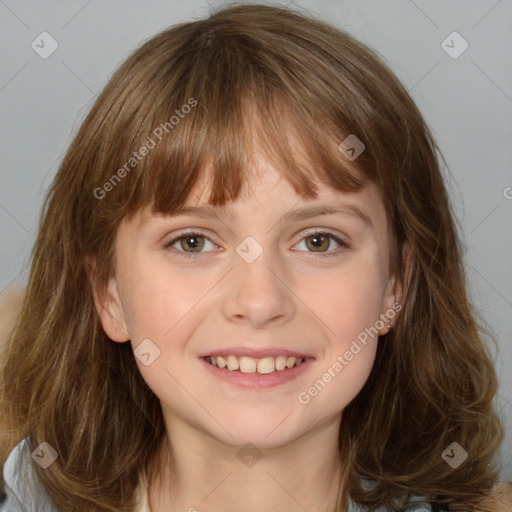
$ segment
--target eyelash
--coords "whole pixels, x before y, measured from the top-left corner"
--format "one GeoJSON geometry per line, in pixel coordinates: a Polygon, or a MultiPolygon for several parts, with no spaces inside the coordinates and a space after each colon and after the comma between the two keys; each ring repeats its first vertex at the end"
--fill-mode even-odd
{"type": "MultiPolygon", "coordinates": [[[[163,249],[170,249],[174,244],[182,239],[192,236],[199,236],[213,243],[211,239],[202,232],[191,230],[182,233],[163,245],[163,249]]],[[[300,242],[306,238],[317,235],[326,235],[344,248],[349,248],[349,245],[343,240],[329,232],[318,230],[314,230],[303,235],[299,242],[300,242]]],[[[205,253],[188,253],[184,251],[176,250],[176,251],[181,257],[190,258],[196,257],[205,253]]],[[[337,254],[337,249],[341,249],[339,247],[334,250],[322,253],[323,252],[318,253],[310,252],[312,254],[316,254],[323,257],[329,257],[337,254]]]]}

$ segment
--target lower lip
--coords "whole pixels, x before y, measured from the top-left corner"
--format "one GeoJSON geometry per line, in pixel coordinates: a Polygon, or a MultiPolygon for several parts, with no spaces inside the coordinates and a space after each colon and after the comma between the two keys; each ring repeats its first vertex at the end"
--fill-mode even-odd
{"type": "Polygon", "coordinates": [[[269,374],[249,373],[243,373],[239,371],[233,371],[222,369],[212,365],[204,359],[201,359],[202,362],[212,374],[216,377],[241,387],[253,389],[266,389],[278,386],[284,384],[297,378],[308,369],[314,359],[306,358],[301,365],[291,369],[277,370],[269,374]]]}

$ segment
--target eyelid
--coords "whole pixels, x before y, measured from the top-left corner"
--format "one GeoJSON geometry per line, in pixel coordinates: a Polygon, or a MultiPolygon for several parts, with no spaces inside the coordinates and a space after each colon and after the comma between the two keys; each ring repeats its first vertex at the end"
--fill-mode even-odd
{"type": "Polygon", "coordinates": [[[334,232],[327,228],[309,228],[311,229],[304,231],[306,232],[301,232],[301,237],[299,241],[305,237],[317,234],[326,234],[331,236],[335,239],[340,240],[340,243],[346,244],[348,247],[349,241],[349,237],[345,235],[338,232],[334,232]]]}

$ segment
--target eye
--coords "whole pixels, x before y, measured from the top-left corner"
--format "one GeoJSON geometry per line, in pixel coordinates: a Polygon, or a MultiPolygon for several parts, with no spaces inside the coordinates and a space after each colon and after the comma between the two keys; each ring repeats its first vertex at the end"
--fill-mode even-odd
{"type": "MultiPolygon", "coordinates": [[[[183,257],[190,258],[208,251],[202,251],[208,243],[211,244],[214,251],[216,246],[203,232],[191,230],[180,234],[164,244],[163,248],[167,249],[174,247],[178,255],[183,257]]],[[[306,234],[297,245],[305,244],[306,248],[306,252],[316,253],[322,256],[329,256],[337,254],[339,247],[348,248],[348,244],[338,237],[331,233],[317,230],[316,231],[306,234]],[[329,250],[333,242],[339,246],[333,250],[329,250]]]]}
{"type": "Polygon", "coordinates": [[[330,256],[339,252],[336,250],[329,250],[332,241],[333,241],[340,246],[334,249],[339,249],[339,247],[348,248],[348,244],[338,237],[329,232],[315,231],[305,235],[297,245],[304,243],[307,248],[308,252],[316,253],[322,256],[330,256]],[[309,249],[313,249],[310,252],[309,249]]]}
{"type": "Polygon", "coordinates": [[[175,246],[179,255],[181,256],[190,258],[195,254],[199,254],[206,251],[202,251],[208,241],[214,248],[215,246],[207,236],[198,231],[189,231],[182,233],[163,245],[165,249],[175,246]]]}

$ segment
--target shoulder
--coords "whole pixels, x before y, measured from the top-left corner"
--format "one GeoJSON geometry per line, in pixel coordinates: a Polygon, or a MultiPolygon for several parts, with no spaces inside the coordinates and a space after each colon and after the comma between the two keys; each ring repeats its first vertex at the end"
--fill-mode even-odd
{"type": "MultiPolygon", "coordinates": [[[[403,499],[401,505],[403,512],[443,512],[435,509],[426,501],[424,497],[415,494],[414,496],[409,498],[408,502],[404,504],[403,499]]],[[[358,507],[353,501],[349,499],[348,509],[347,512],[366,512],[367,509],[358,507]]],[[[362,486],[367,492],[376,484],[372,480],[362,479],[362,486]]],[[[374,512],[385,512],[384,507],[381,507],[374,512]]]]}
{"type": "MultiPolygon", "coordinates": [[[[431,506],[420,497],[412,499],[407,507],[402,510],[405,512],[437,512],[431,506]]],[[[367,512],[367,509],[359,507],[354,503],[350,499],[347,512],[367,512]]],[[[384,508],[380,508],[375,512],[384,512],[384,508]]]]}
{"type": "MultiPolygon", "coordinates": [[[[506,482],[497,482],[493,488],[493,492],[488,501],[489,506],[489,510],[493,510],[493,512],[508,512],[512,511],[512,483],[506,482]]],[[[411,499],[408,506],[404,510],[404,512],[444,512],[444,511],[429,504],[422,498],[418,496],[411,499]]],[[[350,500],[349,503],[348,512],[365,512],[365,509],[360,508],[350,500]]],[[[384,512],[382,508],[375,512],[384,512]]]]}
{"type": "Polygon", "coordinates": [[[5,484],[5,492],[7,496],[6,502],[2,506],[2,512],[56,512],[38,479],[31,462],[31,455],[28,437],[14,447],[4,465],[3,472],[5,484]]]}
{"type": "MultiPolygon", "coordinates": [[[[32,454],[30,450],[29,437],[19,443],[11,452],[4,466],[3,471],[5,486],[6,501],[0,504],[0,512],[57,512],[46,492],[37,477],[32,465],[32,454]]],[[[137,505],[136,512],[149,512],[149,507],[146,489],[147,481],[143,474],[137,492],[137,505]]]]}
{"type": "Polygon", "coordinates": [[[512,482],[497,482],[493,489],[493,497],[496,502],[496,511],[503,512],[510,512],[512,509],[512,482]]]}

